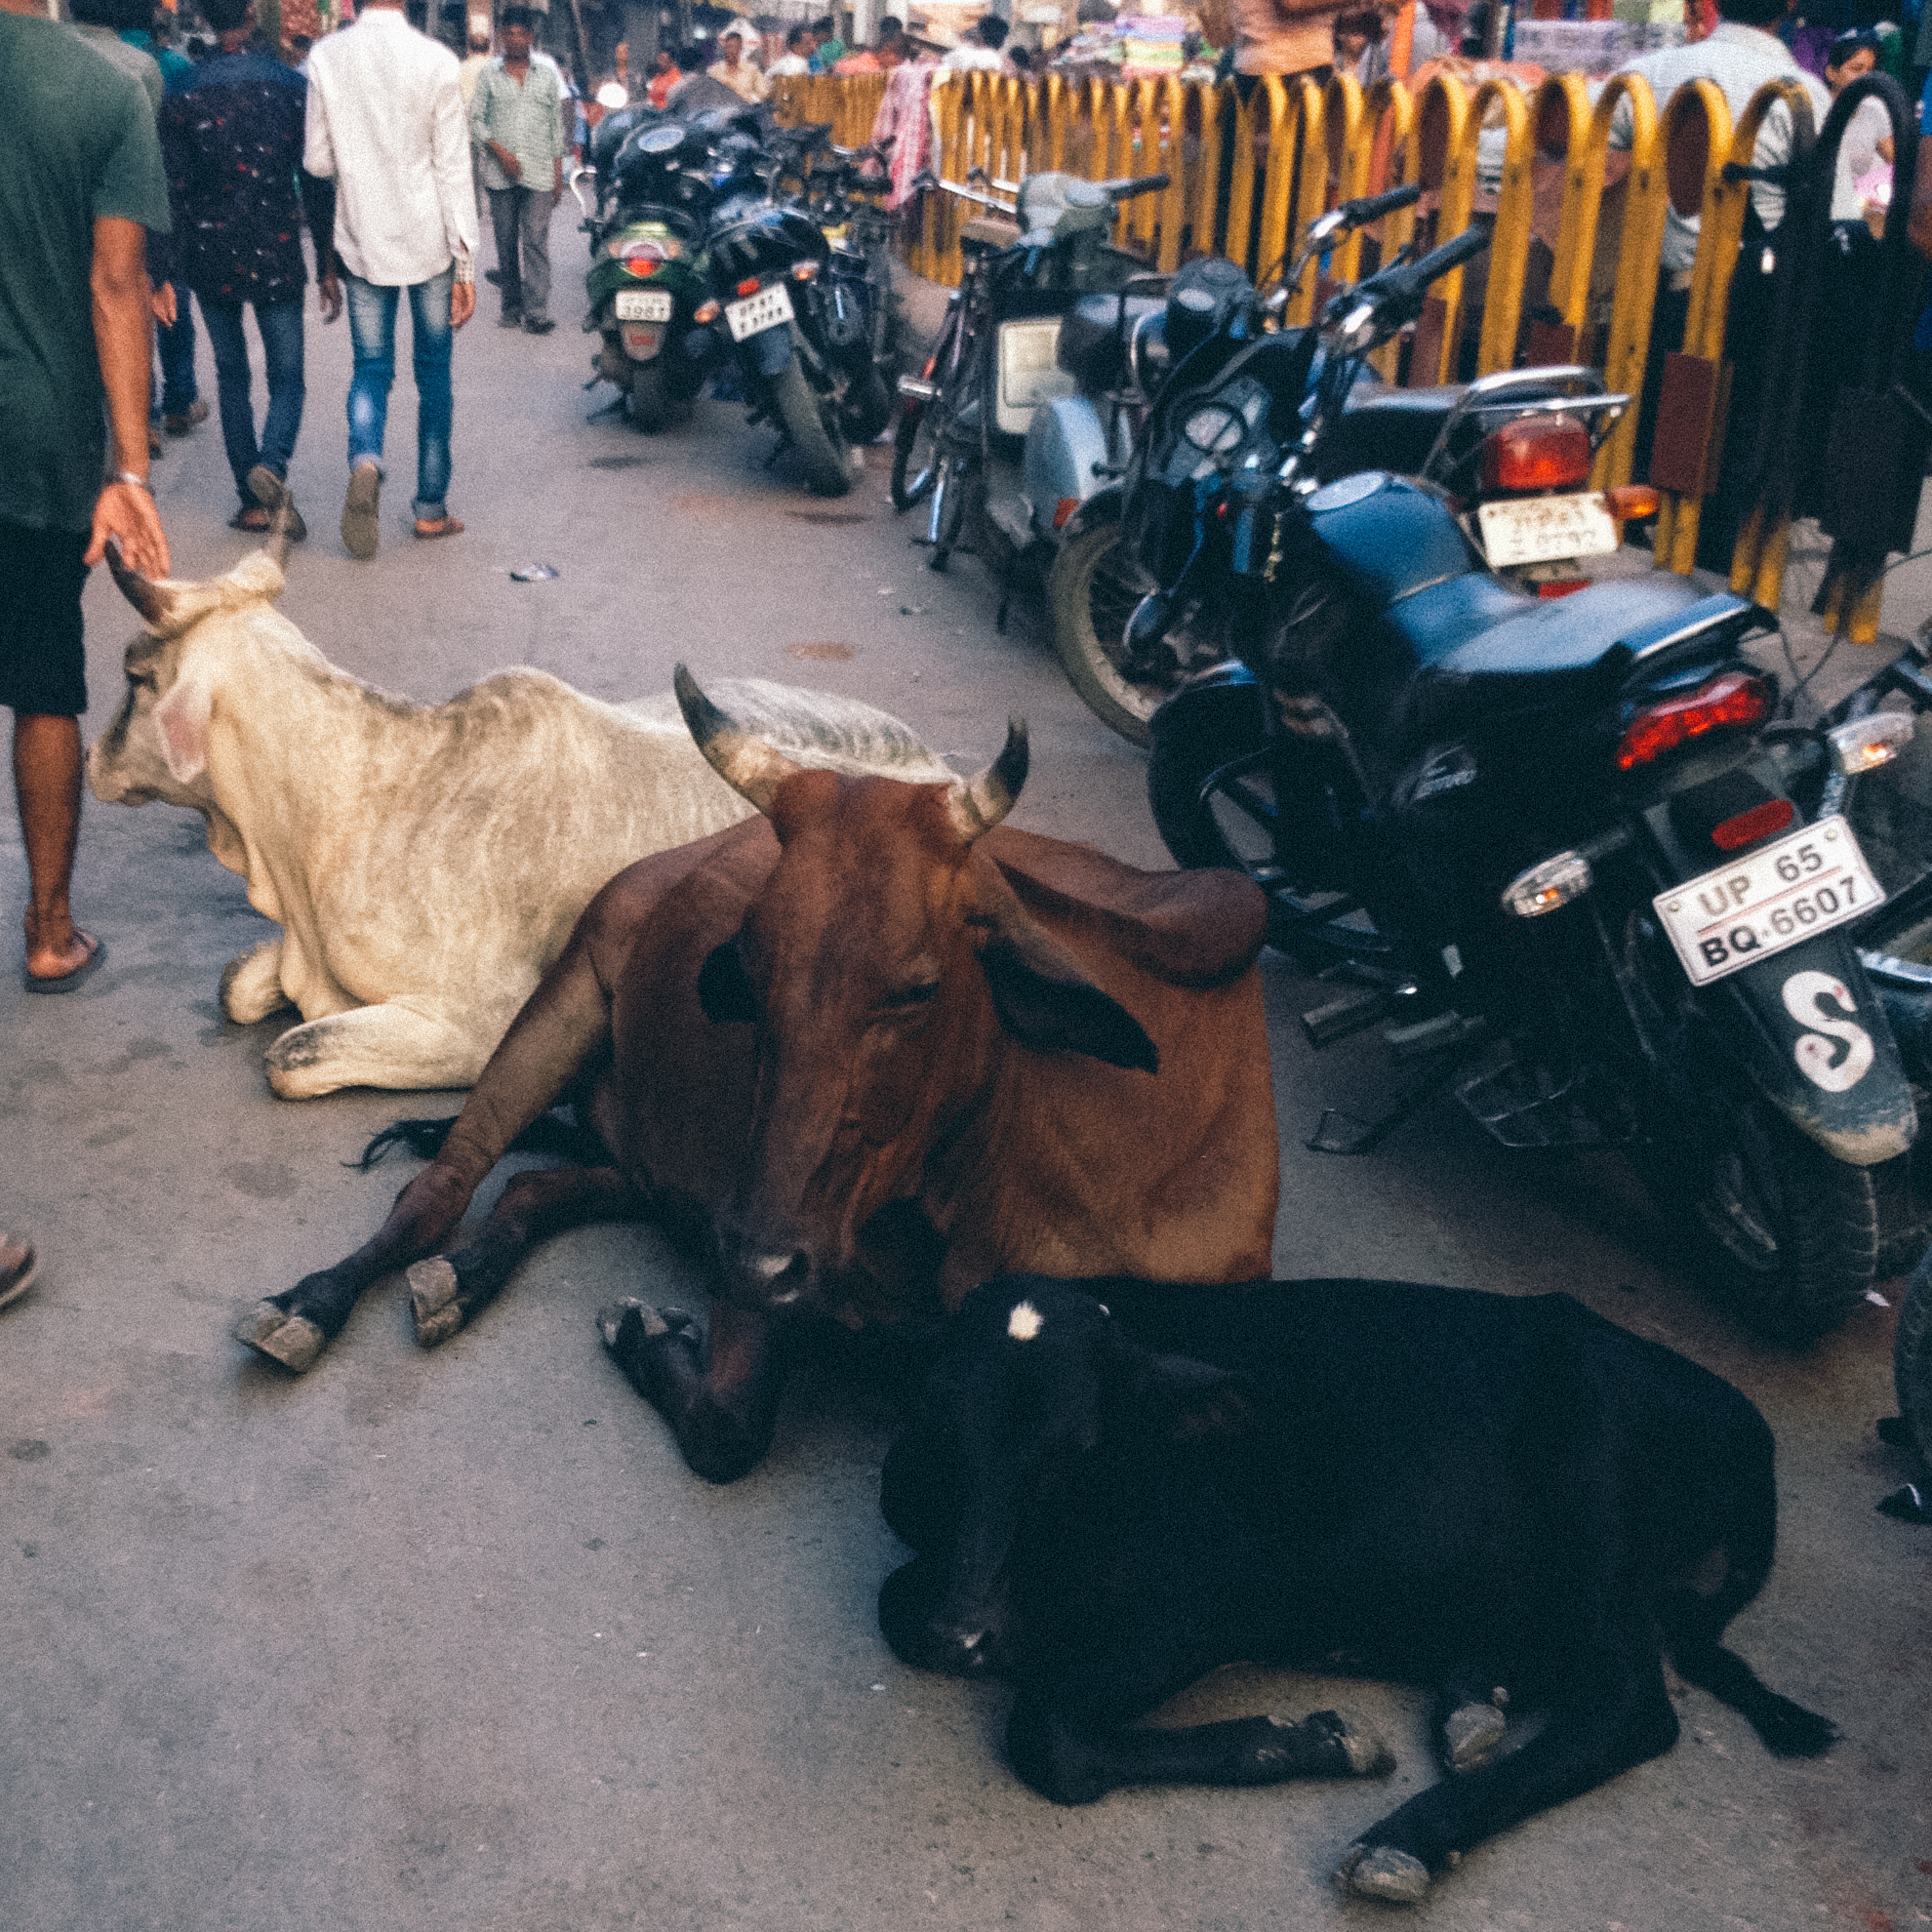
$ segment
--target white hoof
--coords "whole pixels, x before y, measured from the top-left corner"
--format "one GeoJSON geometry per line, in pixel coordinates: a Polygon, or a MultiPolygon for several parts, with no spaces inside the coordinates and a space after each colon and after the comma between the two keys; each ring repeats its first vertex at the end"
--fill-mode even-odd
{"type": "Polygon", "coordinates": [[[315,1322],[288,1312],[269,1300],[262,1300],[243,1314],[234,1331],[235,1339],[299,1375],[310,1368],[326,1346],[327,1339],[315,1322]]]}
{"type": "Polygon", "coordinates": [[[447,1258],[438,1255],[417,1263],[407,1270],[406,1279],[411,1292],[411,1302],[416,1340],[421,1347],[431,1348],[458,1332],[463,1324],[463,1310],[455,1304],[459,1286],[457,1272],[447,1258]]]}
{"type": "Polygon", "coordinates": [[[1452,1773],[1468,1773],[1485,1766],[1496,1756],[1506,1737],[1507,1721],[1504,1712],[1490,1703],[1465,1705],[1453,1711],[1445,1721],[1443,1744],[1445,1760],[1452,1773]]]}
{"type": "Polygon", "coordinates": [[[1411,1855],[1388,1846],[1369,1848],[1357,1844],[1348,1849],[1334,1875],[1334,1882],[1349,1894],[1392,1904],[1415,1905],[1426,1901],[1430,1881],[1427,1866],[1411,1855]]]}

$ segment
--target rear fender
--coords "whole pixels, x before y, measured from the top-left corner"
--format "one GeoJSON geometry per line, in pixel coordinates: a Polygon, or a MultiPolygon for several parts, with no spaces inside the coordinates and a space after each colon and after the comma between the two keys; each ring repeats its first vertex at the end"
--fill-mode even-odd
{"type": "Polygon", "coordinates": [[[1759,1092],[1805,1135],[1848,1165],[1874,1166],[1910,1149],[1916,1136],[1916,1112],[1909,1079],[1891,1025],[1849,939],[1839,930],[1814,938],[1702,989],[1698,997],[1710,1022],[1759,1092]]]}
{"type": "MultiPolygon", "coordinates": [[[[1023,491],[1030,506],[1035,534],[1051,542],[1055,534],[1055,516],[1060,503],[1070,501],[1079,507],[1074,514],[1083,515],[1088,504],[1104,492],[1115,500],[1108,520],[1118,520],[1120,486],[1110,475],[1111,456],[1105,422],[1094,401],[1083,395],[1048,397],[1036,405],[1026,434],[1023,456],[1023,491]]],[[[1070,522],[1061,524],[1062,537],[1074,533],[1070,522]]]]}
{"type": "Polygon", "coordinates": [[[793,330],[791,326],[768,328],[742,345],[742,351],[757,376],[767,382],[776,380],[792,360],[794,354],[793,330]]]}

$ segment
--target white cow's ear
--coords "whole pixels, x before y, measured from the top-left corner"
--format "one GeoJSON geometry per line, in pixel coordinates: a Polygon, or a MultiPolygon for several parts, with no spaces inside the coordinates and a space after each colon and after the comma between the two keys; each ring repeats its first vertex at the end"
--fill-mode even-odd
{"type": "Polygon", "coordinates": [[[186,785],[200,776],[206,769],[212,700],[211,688],[199,679],[184,677],[178,680],[154,710],[168,770],[177,783],[186,785]]]}

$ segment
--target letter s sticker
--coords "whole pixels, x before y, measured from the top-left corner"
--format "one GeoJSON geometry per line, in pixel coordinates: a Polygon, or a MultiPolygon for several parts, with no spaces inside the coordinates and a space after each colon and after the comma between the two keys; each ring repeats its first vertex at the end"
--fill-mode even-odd
{"type": "Polygon", "coordinates": [[[1829,995],[1844,1013],[1857,1011],[1846,986],[1831,974],[1809,970],[1791,976],[1781,992],[1789,1013],[1802,1025],[1818,1030],[1803,1033],[1793,1045],[1795,1063],[1807,1078],[1829,1093],[1842,1093],[1857,1084],[1872,1067],[1875,1052],[1869,1032],[1852,1022],[1829,1015],[1820,1005],[1821,998],[1829,995]],[[1845,1042],[1847,1050],[1842,1060],[1833,1062],[1833,1041],[1845,1042]]]}

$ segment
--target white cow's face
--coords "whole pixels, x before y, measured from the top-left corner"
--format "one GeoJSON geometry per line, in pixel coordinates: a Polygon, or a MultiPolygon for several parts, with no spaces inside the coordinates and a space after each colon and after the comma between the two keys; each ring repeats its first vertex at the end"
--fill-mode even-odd
{"type": "Polygon", "coordinates": [[[89,748],[88,782],[98,799],[136,806],[156,800],[204,811],[214,803],[204,757],[196,754],[192,727],[193,693],[182,683],[183,663],[192,654],[193,631],[165,639],[142,634],[129,644],[125,658],[126,693],[111,724],[89,748]]]}

